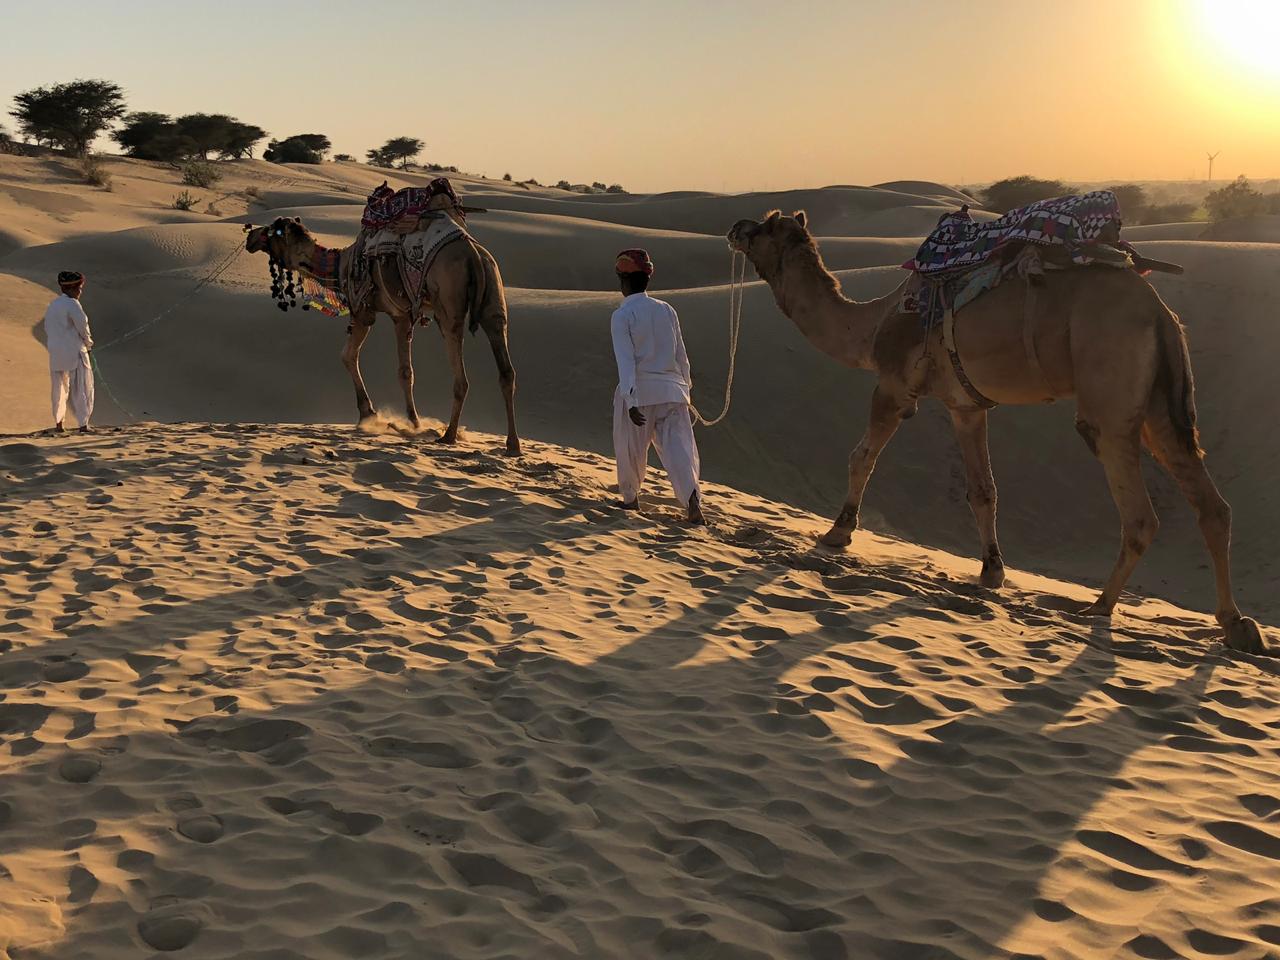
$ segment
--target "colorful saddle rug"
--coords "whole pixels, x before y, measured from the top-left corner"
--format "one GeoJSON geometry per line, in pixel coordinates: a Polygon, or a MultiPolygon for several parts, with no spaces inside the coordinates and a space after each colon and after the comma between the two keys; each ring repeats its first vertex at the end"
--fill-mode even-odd
{"type": "Polygon", "coordinates": [[[984,263],[1007,246],[1021,243],[1061,247],[1073,263],[1081,265],[1111,258],[1095,247],[1118,243],[1122,222],[1118,201],[1113,192],[1105,190],[1044,200],[1011,211],[997,219],[985,222],[974,221],[965,206],[961,211],[944,215],[912,259],[903,264],[904,268],[926,275],[971,269],[984,263]]]}
{"type": "Polygon", "coordinates": [[[440,177],[433,180],[425,187],[408,187],[397,191],[390,188],[385,181],[371,193],[367,199],[361,222],[363,229],[378,230],[386,228],[399,221],[416,218],[432,210],[451,208],[460,211],[461,203],[448,178],[440,177]]]}

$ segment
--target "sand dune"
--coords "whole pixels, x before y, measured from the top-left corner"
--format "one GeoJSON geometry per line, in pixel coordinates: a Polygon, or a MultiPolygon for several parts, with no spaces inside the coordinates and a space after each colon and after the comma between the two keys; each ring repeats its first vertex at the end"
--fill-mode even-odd
{"type": "Polygon", "coordinates": [[[1057,612],[1082,590],[1018,572],[1000,597],[968,585],[977,564],[862,533],[854,557],[812,555],[806,537],[819,518],[714,487],[715,527],[691,537],[662,506],[646,521],[602,509],[609,464],[593,456],[533,442],[521,462],[497,456],[498,437],[477,435],[457,453],[340,427],[150,427],[68,441],[12,441],[0,447],[5,542],[0,587],[12,612],[0,629],[0,732],[10,749],[0,814],[0,947],[14,957],[109,960],[151,949],[211,958],[417,956],[829,958],[1264,955],[1276,949],[1280,787],[1275,761],[1277,676],[1268,662],[1218,656],[1203,617],[1154,600],[1133,605],[1108,629],[1057,612]]]}
{"type": "MultiPolygon", "coordinates": [[[[236,161],[192,213],[170,209],[180,174],[163,166],[112,159],[113,191],[85,187],[65,162],[0,156],[0,432],[30,432],[48,424],[48,374],[38,326],[57,269],[85,269],[100,375],[98,422],[240,421],[241,427],[143,425],[86,439],[0,439],[0,736],[10,746],[0,809],[1,957],[132,957],[147,949],[204,957],[750,957],[1271,956],[1279,949],[1275,671],[1267,662],[1220,657],[1207,617],[1212,590],[1194,520],[1167,477],[1149,476],[1163,528],[1132,582],[1135,594],[1110,629],[1066,615],[1110,569],[1118,527],[1101,472],[1073,431],[1071,405],[995,410],[991,427],[1004,553],[1017,572],[1000,595],[974,587],[976,538],[948,419],[926,405],[884,453],[862,509],[867,528],[847,555],[815,554],[810,543],[844,495],[847,454],[863,427],[872,380],[816,353],[757,282],[748,285],[732,415],[700,436],[712,487],[713,530],[689,535],[659,503],[648,520],[623,520],[607,508],[610,445],[612,253],[644,244],[659,262],[655,290],[680,310],[702,410],[718,409],[726,368],[729,256],[721,235],[736,218],[805,207],[847,295],[864,300],[893,290],[922,233],[965,195],[926,181],[730,196],[700,192],[591,196],[459,175],[477,237],[498,256],[508,287],[525,459],[494,455],[504,416],[486,341],[469,338],[464,447],[445,454],[420,437],[355,432],[354,401],[340,361],[345,323],[272,305],[265,258],[244,255],[194,297],[195,286],[243,242],[242,223],[300,215],[327,244],[347,243],[372,186],[428,182],[431,172],[236,161]]],[[[1151,278],[1189,328],[1204,448],[1235,513],[1235,574],[1247,612],[1280,623],[1270,549],[1280,532],[1280,498],[1272,491],[1280,433],[1267,415],[1280,246],[1199,240],[1195,223],[1128,230],[1145,253],[1186,265],[1186,276],[1151,278]]],[[[384,414],[400,411],[394,349],[384,317],[364,352],[364,378],[384,414]]],[[[450,381],[436,332],[421,329],[415,351],[419,411],[446,411],[450,381]]]]}

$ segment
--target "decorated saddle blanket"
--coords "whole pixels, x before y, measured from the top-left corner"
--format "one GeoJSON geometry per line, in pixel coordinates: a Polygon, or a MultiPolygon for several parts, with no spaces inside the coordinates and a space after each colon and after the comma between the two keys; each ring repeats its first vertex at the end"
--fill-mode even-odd
{"type": "Polygon", "coordinates": [[[396,262],[404,289],[411,301],[415,318],[420,317],[425,291],[425,278],[439,251],[453,241],[469,237],[465,230],[443,212],[421,218],[414,232],[403,234],[392,228],[385,228],[366,237],[360,258],[366,262],[381,257],[388,257],[396,262]]]}
{"type": "Polygon", "coordinates": [[[1047,247],[1058,246],[1077,266],[1111,258],[1097,247],[1118,243],[1122,221],[1118,202],[1114,192],[1105,190],[1044,200],[1011,211],[997,219],[985,222],[974,221],[966,208],[943,216],[912,259],[903,264],[905,268],[927,275],[973,268],[985,262],[1008,246],[1030,243],[1047,247]]]}
{"type": "Polygon", "coordinates": [[[1100,264],[1123,268],[1133,267],[1133,248],[1119,239],[1122,221],[1115,193],[1106,190],[1040,201],[1014,210],[995,220],[976,223],[965,208],[943,216],[912,259],[901,265],[916,274],[904,289],[900,309],[919,314],[926,329],[938,323],[948,308],[955,312],[995,287],[1015,271],[1024,279],[1049,269],[1100,264]]]}
{"type": "Polygon", "coordinates": [[[367,199],[361,222],[365,230],[379,230],[407,220],[413,222],[429,211],[461,208],[461,203],[448,178],[440,177],[433,180],[425,187],[408,187],[397,191],[390,188],[385,181],[371,193],[367,199]]]}

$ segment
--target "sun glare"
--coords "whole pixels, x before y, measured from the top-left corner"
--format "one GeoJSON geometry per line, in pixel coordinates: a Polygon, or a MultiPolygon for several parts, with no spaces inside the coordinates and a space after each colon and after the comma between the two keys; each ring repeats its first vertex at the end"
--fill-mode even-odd
{"type": "Polygon", "coordinates": [[[1211,43],[1224,58],[1254,75],[1280,82],[1280,0],[1199,0],[1195,26],[1197,33],[1211,43]]]}

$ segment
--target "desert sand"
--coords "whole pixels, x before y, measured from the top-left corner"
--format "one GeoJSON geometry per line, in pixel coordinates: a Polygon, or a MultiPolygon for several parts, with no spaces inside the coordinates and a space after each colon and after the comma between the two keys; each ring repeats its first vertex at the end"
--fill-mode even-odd
{"type": "MultiPolygon", "coordinates": [[[[1271,957],[1280,953],[1280,683],[1275,660],[1224,654],[1209,616],[1213,590],[1193,518],[1166,477],[1150,472],[1162,529],[1110,625],[1074,616],[1109,568],[1119,531],[1102,475],[1072,429],[1070,405],[995,411],[991,442],[1010,585],[998,593],[981,589],[961,465],[943,411],[925,406],[883,455],[852,548],[836,555],[812,548],[843,493],[846,455],[860,430],[872,379],[839,368],[802,341],[759,282],[748,285],[732,415],[701,435],[711,528],[689,531],[655,485],[644,519],[609,510],[612,253],[646,245],[659,266],[654,291],[680,309],[701,408],[718,409],[726,362],[729,256],[721,235],[736,218],[804,207],[849,295],[864,299],[892,289],[923,232],[965,195],[924,181],[749,195],[586,196],[459,175],[475,234],[499,259],[508,288],[525,457],[499,455],[502,405],[486,343],[469,339],[468,433],[455,451],[395,431],[358,432],[338,320],[274,308],[264,260],[246,255],[193,296],[194,286],[243,242],[242,224],[297,214],[327,243],[350,241],[367,191],[389,174],[353,163],[302,167],[236,161],[192,213],[168,209],[178,176],[159,165],[112,159],[110,193],[83,186],[59,159],[0,157],[0,434],[0,839],[0,955],[15,958],[617,958],[1271,957]],[[47,437],[48,369],[37,326],[58,269],[83,269],[101,372],[97,435],[47,437]]],[[[1280,245],[1168,225],[1133,237],[1145,253],[1186,265],[1186,276],[1152,278],[1189,330],[1204,447],[1236,517],[1235,562],[1241,604],[1277,643],[1271,548],[1280,532],[1274,476],[1280,441],[1269,392],[1280,245]]],[[[364,350],[364,378],[385,415],[399,412],[393,347],[384,317],[364,350]]],[[[416,338],[419,412],[446,411],[449,379],[435,334],[416,338]]],[[[395,171],[391,185],[426,182],[430,174],[395,171]]]]}

